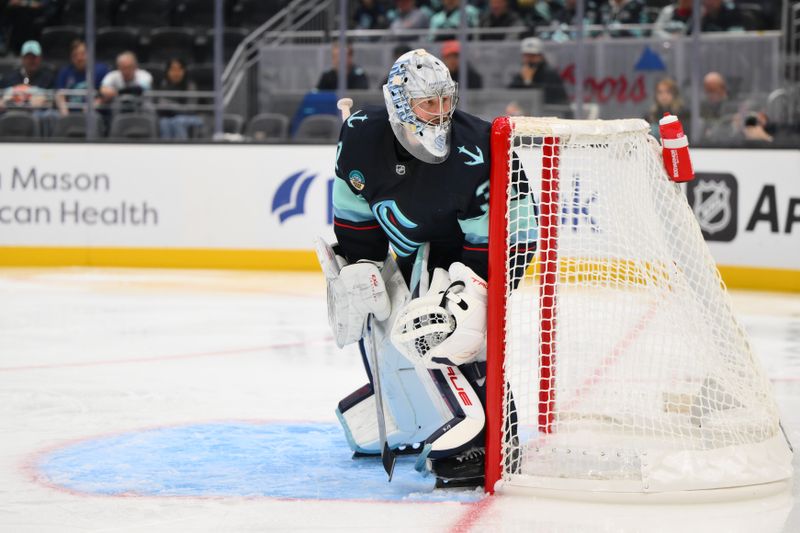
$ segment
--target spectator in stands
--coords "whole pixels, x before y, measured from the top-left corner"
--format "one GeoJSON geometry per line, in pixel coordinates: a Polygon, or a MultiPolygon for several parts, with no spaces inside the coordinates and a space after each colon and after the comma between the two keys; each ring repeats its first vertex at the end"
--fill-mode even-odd
{"type": "Polygon", "coordinates": [[[127,51],[118,55],[116,61],[117,69],[110,72],[103,78],[100,89],[102,103],[110,103],[121,97],[125,97],[132,107],[138,108],[141,103],[140,97],[146,92],[152,89],[152,75],[145,70],[138,68],[138,61],[136,56],[133,52],[127,51]]]}
{"type": "Polygon", "coordinates": [[[701,104],[701,115],[704,119],[709,118],[719,118],[722,114],[722,106],[728,99],[727,83],[722,75],[718,72],[709,72],[704,76],[703,81],[704,100],[701,104]]]}
{"type": "MultiPolygon", "coordinates": [[[[436,31],[443,30],[450,30],[460,28],[461,8],[462,0],[442,0],[442,9],[431,17],[430,25],[431,33],[431,39],[435,41],[451,40],[457,37],[453,34],[440,34],[436,31]]],[[[466,13],[468,27],[477,27],[479,23],[479,10],[474,6],[468,4],[463,9],[466,13]]]]}
{"type": "MultiPolygon", "coordinates": [[[[348,43],[346,48],[347,80],[347,89],[360,90],[367,90],[369,85],[365,71],[360,67],[355,65],[353,61],[353,55],[354,53],[352,45],[348,43]]],[[[339,43],[333,42],[331,51],[332,63],[332,68],[321,75],[316,88],[321,91],[334,91],[338,89],[339,43]]]]}
{"type": "Polygon", "coordinates": [[[55,73],[47,64],[43,64],[42,55],[42,47],[38,41],[31,40],[25,42],[20,49],[20,68],[4,78],[4,85],[7,87],[23,84],[42,89],[53,89],[55,84],[55,73]]]}
{"type": "Polygon", "coordinates": [[[516,6],[516,10],[520,15],[523,22],[530,30],[524,36],[533,36],[537,27],[546,26],[552,23],[555,15],[556,11],[564,9],[564,3],[559,0],[550,1],[542,0],[517,0],[516,6]]]}
{"type": "MultiPolygon", "coordinates": [[[[538,24],[556,24],[560,27],[550,34],[543,34],[542,37],[558,42],[563,42],[575,38],[577,34],[575,30],[570,27],[578,25],[576,0],[567,0],[562,4],[556,1],[549,3],[549,15],[538,24]]],[[[597,3],[593,0],[585,0],[584,15],[584,25],[588,25],[593,23],[597,16],[598,8],[597,3]]],[[[584,36],[598,36],[599,32],[591,32],[585,31],[584,36]]]]}
{"type": "MultiPolygon", "coordinates": [[[[460,53],[460,43],[456,40],[442,42],[441,51],[441,59],[448,69],[453,80],[458,83],[459,79],[460,53]]],[[[483,85],[482,78],[467,62],[467,87],[470,89],[481,89],[483,85]]]]}
{"type": "Polygon", "coordinates": [[[708,72],[703,79],[704,100],[700,106],[700,113],[702,121],[702,139],[716,141],[729,141],[733,135],[733,127],[732,122],[733,114],[729,112],[727,103],[729,99],[726,80],[719,72],[708,72]]]}
{"type": "Polygon", "coordinates": [[[729,2],[724,0],[704,0],[703,5],[704,9],[701,21],[701,31],[706,32],[740,30],[744,30],[744,26],[740,11],[733,2],[729,2]]]}
{"type": "Polygon", "coordinates": [[[191,138],[190,132],[202,128],[203,124],[202,118],[192,112],[192,108],[198,103],[196,98],[178,94],[197,91],[196,84],[187,78],[185,62],[179,58],[172,58],[167,63],[163,78],[157,87],[159,91],[167,91],[177,93],[173,96],[158,97],[157,108],[159,117],[160,137],[166,139],[179,139],[183,140],[191,138]]]}
{"type": "MultiPolygon", "coordinates": [[[[745,19],[747,15],[746,10],[750,12],[757,22],[760,22],[758,29],[765,30],[776,30],[780,29],[781,23],[781,12],[783,8],[782,3],[774,0],[752,0],[745,3],[740,3],[738,6],[741,12],[746,28],[747,26],[745,19]]],[[[791,4],[784,7],[791,9],[791,4]]]]}
{"type": "Polygon", "coordinates": [[[592,22],[606,27],[609,34],[613,37],[637,37],[642,36],[645,32],[640,28],[636,29],[632,28],[625,28],[626,25],[639,25],[648,23],[644,0],[607,0],[598,4],[598,9],[592,22]]]}
{"type": "Polygon", "coordinates": [[[520,72],[516,74],[509,86],[510,89],[542,89],[544,93],[544,104],[563,105],[569,103],[564,83],[557,71],[548,64],[544,55],[543,44],[541,40],[535,37],[528,37],[521,42],[522,63],[520,72]]]}
{"type": "Polygon", "coordinates": [[[674,35],[686,35],[691,33],[692,25],[692,20],[693,0],[675,0],[673,3],[665,6],[660,10],[659,14],[654,23],[653,36],[664,39],[672,37],[674,35]]]}
{"type": "MultiPolygon", "coordinates": [[[[417,30],[428,29],[430,26],[430,16],[427,10],[417,7],[415,0],[395,0],[395,9],[389,11],[388,16],[390,23],[390,28],[392,31],[403,30],[417,30]]],[[[416,41],[417,37],[409,36],[405,39],[416,41]]]]}
{"type": "MultiPolygon", "coordinates": [[[[488,10],[481,16],[480,23],[480,28],[489,28],[494,29],[501,28],[507,28],[524,25],[520,16],[514,11],[510,9],[509,0],[489,0],[488,10]]],[[[495,40],[518,39],[518,33],[503,32],[502,33],[482,35],[481,40],[495,40]]]]}
{"type": "Polygon", "coordinates": [[[42,63],[42,49],[39,43],[31,40],[24,43],[20,49],[21,61],[19,69],[4,78],[5,89],[0,100],[0,110],[7,108],[30,109],[39,120],[42,134],[46,136],[50,133],[51,120],[54,116],[51,93],[54,86],[55,75],[52,69],[42,63]]]}
{"type": "Polygon", "coordinates": [[[658,121],[667,113],[677,116],[687,128],[690,122],[688,111],[679,93],[679,88],[677,82],[673,79],[668,77],[660,80],[656,83],[653,103],[644,118],[651,124],[651,132],[656,138],[660,138],[658,121]]]}
{"type": "MultiPolygon", "coordinates": [[[[58,91],[55,96],[56,105],[61,116],[65,116],[71,112],[82,112],[87,98],[83,95],[65,95],[61,90],[79,90],[87,88],[86,73],[86,43],[80,40],[74,40],[70,47],[70,64],[65,66],[59,71],[55,86],[58,91]]],[[[102,81],[109,71],[109,67],[104,62],[97,62],[94,66],[94,79],[95,89],[99,89],[102,81]]]]}
{"type": "Polygon", "coordinates": [[[742,121],[742,136],[744,144],[748,146],[758,146],[770,144],[774,141],[773,136],[766,130],[769,128],[767,115],[762,111],[752,111],[746,113],[742,121]]]}
{"type": "Polygon", "coordinates": [[[387,28],[388,24],[386,15],[386,11],[382,3],[375,0],[360,0],[356,9],[353,15],[354,29],[362,29],[366,30],[379,29],[387,28]]]}
{"type": "Polygon", "coordinates": [[[8,39],[7,45],[9,50],[17,50],[26,41],[38,39],[42,28],[52,16],[55,10],[59,7],[57,2],[49,0],[9,0],[0,3],[0,22],[5,28],[8,39]]]}

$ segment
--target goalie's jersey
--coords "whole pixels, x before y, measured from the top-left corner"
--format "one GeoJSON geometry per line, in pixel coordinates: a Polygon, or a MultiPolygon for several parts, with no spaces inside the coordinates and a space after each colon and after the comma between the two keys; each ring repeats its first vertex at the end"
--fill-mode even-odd
{"type": "Polygon", "coordinates": [[[427,268],[448,267],[452,262],[461,261],[486,280],[487,274],[488,244],[488,210],[490,158],[489,144],[491,124],[471,115],[456,110],[452,118],[450,154],[441,164],[427,164],[408,154],[396,140],[385,107],[367,107],[354,113],[343,124],[337,149],[336,172],[333,195],[334,213],[334,228],[341,252],[350,263],[360,259],[383,260],[387,253],[387,244],[393,249],[404,277],[408,283],[417,251],[426,242],[431,243],[427,268]]]}

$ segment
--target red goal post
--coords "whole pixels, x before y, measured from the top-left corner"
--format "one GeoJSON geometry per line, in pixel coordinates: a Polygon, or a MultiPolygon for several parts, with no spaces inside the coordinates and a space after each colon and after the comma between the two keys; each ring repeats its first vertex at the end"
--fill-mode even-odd
{"type": "Polygon", "coordinates": [[[786,480],[792,475],[791,450],[781,428],[768,381],[733,314],[728,295],[680,187],[667,179],[658,145],[644,120],[586,121],[501,117],[494,121],[491,136],[491,161],[487,359],[486,492],[503,485],[539,488],[628,493],[659,493],[749,486],[786,480]]]}

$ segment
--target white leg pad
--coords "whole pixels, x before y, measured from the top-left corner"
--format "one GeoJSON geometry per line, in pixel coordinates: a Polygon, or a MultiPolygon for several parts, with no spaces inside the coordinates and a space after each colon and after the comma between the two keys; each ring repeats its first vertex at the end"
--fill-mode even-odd
{"type": "MultiPolygon", "coordinates": [[[[391,302],[392,314],[388,319],[375,324],[375,338],[379,361],[384,398],[384,414],[386,419],[388,444],[393,448],[421,443],[444,424],[453,418],[453,414],[427,369],[415,366],[396,349],[390,340],[390,331],[396,317],[410,297],[410,293],[394,261],[389,259],[385,263],[382,273],[391,302]]],[[[341,401],[336,414],[342,424],[352,449],[362,453],[380,453],[374,398],[371,388],[368,384],[341,401]]]]}

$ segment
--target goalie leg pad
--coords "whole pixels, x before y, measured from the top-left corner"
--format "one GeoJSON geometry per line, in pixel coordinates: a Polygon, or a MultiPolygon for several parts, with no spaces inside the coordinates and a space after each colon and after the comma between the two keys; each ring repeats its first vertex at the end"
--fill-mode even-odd
{"type": "Polygon", "coordinates": [[[470,363],[459,368],[449,367],[444,370],[431,370],[443,397],[447,398],[452,410],[453,418],[430,435],[426,442],[415,466],[418,471],[431,471],[437,478],[436,488],[460,486],[478,486],[483,484],[485,453],[485,418],[483,405],[485,401],[485,363],[470,363]]]}
{"type": "Polygon", "coordinates": [[[479,390],[485,394],[482,386],[477,386],[469,381],[459,367],[448,367],[443,370],[429,370],[451,410],[452,418],[435,431],[426,439],[426,443],[431,445],[429,457],[435,459],[451,456],[457,454],[475,446],[483,446],[484,439],[485,416],[482,396],[475,391],[479,390]]]}
{"type": "MultiPolygon", "coordinates": [[[[354,453],[354,457],[365,456],[381,456],[381,446],[377,421],[375,414],[375,397],[371,384],[366,384],[349,395],[340,402],[336,410],[336,414],[343,429],[349,446],[354,453]]],[[[384,412],[387,434],[387,441],[392,449],[401,454],[418,453],[421,449],[420,441],[414,442],[413,435],[410,439],[408,432],[401,431],[397,426],[391,414],[388,410],[384,412]]]]}
{"type": "MultiPolygon", "coordinates": [[[[387,440],[390,447],[394,449],[409,447],[420,449],[419,445],[457,417],[451,405],[441,393],[442,383],[437,382],[426,369],[414,367],[390,345],[381,354],[381,383],[383,387],[387,440]]],[[[371,384],[367,384],[345,398],[339,404],[336,412],[352,451],[363,454],[380,454],[379,434],[375,413],[375,398],[371,384]]],[[[448,438],[439,442],[446,443],[448,438]]],[[[372,373],[367,366],[367,373],[372,373]]]]}
{"type": "MultiPolygon", "coordinates": [[[[389,338],[389,331],[398,311],[403,308],[410,297],[409,291],[394,261],[387,259],[382,272],[391,304],[392,313],[388,320],[376,322],[374,334],[381,375],[383,394],[384,412],[387,424],[387,440],[390,447],[396,448],[420,443],[454,416],[426,368],[414,366],[394,347],[389,338]]],[[[366,385],[340,402],[337,414],[353,451],[360,453],[380,453],[380,449],[375,410],[375,401],[371,385],[366,385]]],[[[362,357],[368,377],[372,382],[372,372],[363,342],[358,344],[362,350],[362,357]]]]}

